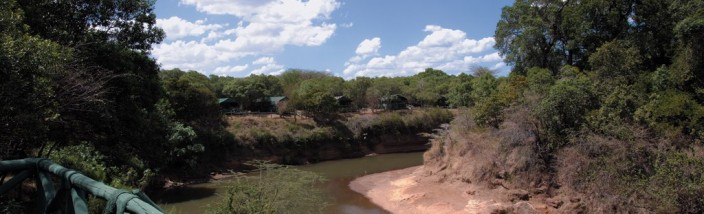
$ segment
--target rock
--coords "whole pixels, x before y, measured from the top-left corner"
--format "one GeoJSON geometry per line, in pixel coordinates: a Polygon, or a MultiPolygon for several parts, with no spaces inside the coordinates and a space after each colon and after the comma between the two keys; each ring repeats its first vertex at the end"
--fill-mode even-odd
{"type": "Polygon", "coordinates": [[[525,201],[530,199],[530,194],[528,191],[520,189],[515,189],[517,190],[511,190],[509,193],[509,197],[510,197],[512,202],[519,201],[525,201]]]}
{"type": "Polygon", "coordinates": [[[544,185],[542,186],[541,186],[537,188],[535,188],[533,192],[535,193],[533,194],[542,194],[547,192],[548,187],[544,185]]]}
{"type": "Polygon", "coordinates": [[[499,205],[495,204],[490,207],[490,213],[493,214],[505,214],[514,213],[514,208],[511,206],[503,205],[499,205]]]}
{"type": "Polygon", "coordinates": [[[581,201],[581,199],[577,197],[572,197],[570,200],[570,202],[575,203],[577,203],[581,201]]]}
{"type": "Polygon", "coordinates": [[[554,208],[558,208],[564,204],[564,203],[561,199],[555,198],[547,198],[545,201],[546,205],[547,205],[554,208]]]}
{"type": "Polygon", "coordinates": [[[476,191],[472,190],[469,190],[465,192],[469,195],[475,195],[476,191]]]}
{"type": "Polygon", "coordinates": [[[513,213],[520,214],[537,214],[538,212],[530,203],[523,201],[522,201],[513,205],[513,213]]]}
{"type": "Polygon", "coordinates": [[[491,179],[490,185],[491,183],[491,188],[495,188],[499,187],[499,186],[504,188],[507,189],[511,189],[505,186],[507,185],[505,185],[503,180],[501,179],[493,179],[492,181],[491,179]]]}
{"type": "Polygon", "coordinates": [[[504,170],[501,171],[495,176],[500,179],[505,179],[507,178],[509,173],[504,170]]]}
{"type": "Polygon", "coordinates": [[[587,213],[587,208],[583,203],[579,202],[577,203],[569,203],[562,206],[558,211],[560,213],[576,213],[578,214],[587,213]]]}

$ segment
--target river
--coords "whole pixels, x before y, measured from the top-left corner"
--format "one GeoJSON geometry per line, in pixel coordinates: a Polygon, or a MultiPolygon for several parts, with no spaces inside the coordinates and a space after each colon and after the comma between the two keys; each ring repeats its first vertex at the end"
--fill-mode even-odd
{"type": "MultiPolygon", "coordinates": [[[[386,211],[372,203],[364,196],[351,190],[348,185],[353,179],[363,175],[405,168],[422,164],[422,152],[410,153],[387,154],[361,158],[329,161],[297,167],[302,170],[312,171],[321,175],[329,180],[320,187],[330,200],[329,204],[326,208],[325,213],[342,213],[346,214],[369,213],[387,213],[386,211]]],[[[209,204],[214,204],[220,200],[219,195],[224,194],[228,185],[228,179],[207,183],[190,185],[180,188],[171,190],[164,192],[158,200],[159,206],[172,213],[204,213],[209,204]]]]}

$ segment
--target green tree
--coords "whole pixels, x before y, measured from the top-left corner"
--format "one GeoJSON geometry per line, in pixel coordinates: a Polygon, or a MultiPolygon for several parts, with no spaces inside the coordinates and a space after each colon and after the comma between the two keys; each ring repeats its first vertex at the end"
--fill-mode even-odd
{"type": "Polygon", "coordinates": [[[334,96],[341,95],[344,81],[342,78],[329,76],[331,77],[326,77],[306,80],[300,83],[300,87],[296,91],[292,100],[293,104],[296,109],[304,110],[309,116],[313,116],[317,118],[324,118],[330,116],[330,114],[336,113],[339,107],[337,102],[334,96]]]}
{"type": "Polygon", "coordinates": [[[496,42],[495,46],[508,64],[514,66],[514,71],[524,75],[528,68],[535,67],[547,68],[554,71],[566,60],[562,50],[560,50],[561,38],[560,26],[562,19],[562,14],[569,1],[565,1],[551,0],[547,1],[529,0],[516,0],[512,6],[503,7],[502,11],[501,18],[496,27],[495,36],[496,42]]]}
{"type": "Polygon", "coordinates": [[[588,68],[588,57],[605,42],[629,37],[632,27],[629,20],[633,20],[637,13],[635,9],[638,1],[630,0],[607,1],[603,0],[586,1],[536,0],[516,0],[512,6],[505,7],[502,11],[502,15],[495,32],[496,44],[495,46],[508,64],[514,65],[514,71],[524,75],[528,68],[535,67],[547,68],[555,74],[562,65],[573,65],[583,69],[588,68]]]}
{"type": "Polygon", "coordinates": [[[304,80],[320,78],[331,76],[331,74],[326,72],[313,71],[309,71],[297,69],[291,69],[293,70],[288,70],[278,76],[280,80],[282,87],[283,93],[285,96],[292,97],[296,90],[304,80]]]}
{"type": "Polygon", "coordinates": [[[636,48],[629,47],[624,41],[613,41],[605,43],[600,47],[590,56],[589,60],[592,70],[600,81],[607,81],[614,85],[619,84],[633,84],[640,73],[640,67],[641,63],[640,59],[641,55],[636,48]]]}
{"type": "Polygon", "coordinates": [[[343,94],[349,96],[352,100],[354,107],[360,108],[367,107],[367,90],[371,87],[372,83],[372,79],[368,77],[358,77],[354,79],[344,82],[344,87],[343,94]]]}
{"type": "Polygon", "coordinates": [[[554,83],[555,79],[550,71],[546,69],[540,68],[532,68],[528,70],[527,79],[529,89],[534,92],[538,94],[542,95],[547,93],[551,85],[554,83]]]}
{"type": "Polygon", "coordinates": [[[61,121],[57,104],[53,98],[58,87],[54,81],[58,75],[65,74],[71,55],[70,51],[53,42],[33,36],[24,34],[21,22],[21,11],[15,8],[13,0],[0,2],[0,27],[7,30],[0,31],[0,92],[0,139],[2,148],[0,154],[0,159],[25,157],[31,148],[38,148],[51,139],[51,124],[61,121]]]}
{"type": "Polygon", "coordinates": [[[478,103],[490,98],[496,91],[498,83],[495,77],[490,73],[485,73],[480,76],[475,77],[472,81],[472,90],[470,93],[470,95],[475,102],[478,103]]]}
{"type": "Polygon", "coordinates": [[[595,108],[597,104],[593,91],[592,85],[587,77],[583,76],[575,79],[560,81],[550,88],[549,92],[545,98],[540,102],[536,110],[536,114],[551,142],[548,144],[547,149],[554,149],[563,144],[566,137],[578,130],[585,120],[585,114],[595,108]]]}
{"type": "MultiPolygon", "coordinates": [[[[153,11],[153,2],[140,0],[118,1],[54,1],[38,0],[18,1],[10,0],[0,3],[0,41],[2,45],[1,75],[3,91],[13,91],[24,98],[3,95],[3,101],[8,100],[2,113],[2,129],[10,133],[2,133],[3,142],[12,142],[10,151],[24,150],[14,157],[25,157],[34,148],[43,156],[59,147],[86,142],[90,143],[100,152],[106,156],[105,162],[115,166],[131,166],[134,161],[126,160],[125,156],[134,157],[138,160],[146,160],[146,168],[158,168],[161,161],[153,159],[155,151],[160,151],[165,140],[166,126],[155,106],[162,94],[158,76],[158,64],[147,54],[152,45],[163,40],[163,32],[155,25],[156,17],[153,11]],[[19,146],[25,142],[35,142],[30,146],[19,146]],[[41,147],[37,143],[45,143],[50,146],[41,147]],[[26,130],[25,134],[18,130],[26,130]]],[[[130,168],[139,176],[149,174],[137,168],[130,168]]],[[[124,180],[129,184],[135,182],[124,180]]]]}
{"type": "Polygon", "coordinates": [[[467,107],[472,105],[473,103],[471,95],[472,87],[472,85],[470,81],[465,81],[467,82],[461,82],[451,89],[448,95],[448,99],[449,103],[452,107],[467,107]]]}
{"type": "Polygon", "coordinates": [[[272,96],[277,96],[282,95],[283,91],[280,81],[277,77],[268,75],[252,75],[246,78],[235,79],[226,84],[223,89],[223,94],[240,102],[243,108],[247,110],[258,111],[267,107],[262,105],[270,105],[268,98],[272,96]]]}

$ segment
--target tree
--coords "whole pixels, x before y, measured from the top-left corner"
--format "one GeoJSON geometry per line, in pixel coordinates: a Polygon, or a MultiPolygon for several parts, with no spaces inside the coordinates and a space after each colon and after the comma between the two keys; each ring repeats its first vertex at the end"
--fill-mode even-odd
{"type": "Polygon", "coordinates": [[[296,91],[292,100],[296,108],[305,111],[309,116],[313,116],[317,118],[325,118],[331,114],[336,113],[339,107],[334,96],[341,95],[341,91],[344,80],[338,77],[323,77],[325,78],[309,79],[300,83],[300,87],[296,91]]]}
{"type": "Polygon", "coordinates": [[[137,167],[135,163],[144,161],[146,166],[153,169],[161,167],[159,157],[153,151],[161,151],[166,139],[167,127],[156,107],[163,94],[158,75],[158,64],[148,55],[148,50],[163,39],[163,32],[155,25],[156,17],[153,11],[153,2],[145,0],[109,1],[57,1],[35,0],[19,1],[9,0],[0,2],[0,61],[2,96],[3,101],[0,136],[3,147],[9,147],[15,158],[30,156],[30,152],[39,150],[39,156],[45,156],[56,148],[87,142],[105,156],[105,162],[120,169],[128,168],[135,173],[122,183],[130,184],[150,174],[137,167]]]}
{"type": "Polygon", "coordinates": [[[547,68],[555,74],[562,65],[572,65],[583,69],[588,68],[588,57],[600,46],[605,42],[629,37],[629,32],[632,27],[629,20],[633,20],[635,9],[634,5],[639,1],[629,0],[608,1],[604,0],[582,1],[541,0],[517,0],[513,5],[504,8],[495,32],[496,44],[495,46],[508,64],[514,65],[514,71],[524,75],[528,68],[535,67],[547,68]]]}
{"type": "Polygon", "coordinates": [[[403,94],[409,96],[413,103],[423,106],[431,106],[436,104],[439,98],[440,99],[449,92],[451,83],[451,76],[440,70],[428,68],[426,70],[408,78],[401,78],[408,83],[403,88],[403,94]]]}
{"type": "Polygon", "coordinates": [[[554,83],[555,79],[550,71],[546,69],[540,68],[532,68],[528,70],[527,77],[528,86],[530,90],[538,94],[542,95],[547,93],[551,85],[554,83]]]}
{"type": "Polygon", "coordinates": [[[221,98],[226,96],[224,93],[224,88],[227,83],[230,82],[234,81],[236,79],[233,77],[223,77],[211,74],[209,77],[213,91],[216,95],[217,97],[221,98]]]}
{"type": "Polygon", "coordinates": [[[474,101],[478,103],[483,101],[489,98],[493,95],[497,88],[498,83],[495,77],[490,73],[485,73],[480,76],[476,77],[472,80],[472,90],[470,95],[474,101]]]}
{"type": "Polygon", "coordinates": [[[223,94],[239,101],[244,109],[254,111],[259,111],[269,106],[262,106],[265,105],[269,105],[269,97],[282,95],[283,91],[280,81],[277,77],[268,75],[252,75],[247,78],[235,79],[226,84],[223,89],[223,94]]]}
{"type": "Polygon", "coordinates": [[[453,107],[467,107],[472,105],[473,103],[471,95],[472,87],[472,86],[471,82],[462,82],[457,84],[454,88],[452,88],[448,96],[449,102],[449,104],[453,107]]]}
{"type": "Polygon", "coordinates": [[[472,87],[472,77],[463,73],[457,76],[453,85],[448,93],[448,100],[449,104],[453,107],[467,107],[472,105],[473,103],[471,95],[472,87]]]}
{"type": "Polygon", "coordinates": [[[380,108],[380,99],[386,96],[397,94],[401,94],[403,85],[400,78],[395,79],[386,77],[382,77],[373,79],[373,83],[367,90],[367,103],[369,107],[374,108],[380,108]]]}
{"type": "Polygon", "coordinates": [[[367,90],[371,87],[372,83],[372,79],[368,77],[358,77],[354,79],[344,82],[344,89],[343,94],[349,96],[352,100],[353,104],[356,108],[360,108],[367,107],[367,90]]]}
{"type": "MultiPolygon", "coordinates": [[[[25,15],[23,20],[30,28],[30,34],[54,41],[64,46],[77,47],[88,44],[108,44],[140,51],[148,51],[152,44],[161,42],[164,37],[164,32],[156,26],[156,15],[153,11],[154,2],[149,0],[132,0],[124,1],[118,0],[96,1],[87,0],[67,1],[25,0],[17,2],[25,15]]],[[[89,56],[89,49],[77,48],[82,52],[89,56]]]]}
{"type": "Polygon", "coordinates": [[[514,66],[514,71],[524,75],[528,68],[535,67],[541,67],[556,71],[566,60],[562,50],[560,50],[562,43],[562,37],[559,26],[561,25],[562,17],[562,13],[569,1],[547,0],[549,1],[527,0],[516,0],[512,6],[503,7],[500,21],[498,22],[495,34],[496,43],[495,46],[508,64],[514,66]]]}
{"type": "Polygon", "coordinates": [[[290,97],[295,93],[295,91],[299,86],[301,82],[305,80],[312,79],[321,78],[331,76],[331,74],[327,72],[311,71],[301,70],[297,69],[293,69],[285,72],[278,76],[280,80],[282,86],[283,94],[290,97]]]}
{"type": "Polygon", "coordinates": [[[64,73],[71,55],[68,50],[53,42],[33,36],[27,35],[21,21],[22,17],[21,10],[17,9],[14,0],[0,2],[0,29],[7,29],[0,31],[0,90],[0,143],[0,159],[19,158],[26,156],[30,149],[38,148],[51,140],[49,123],[58,121],[58,109],[52,98],[55,92],[54,77],[64,73]]]}
{"type": "Polygon", "coordinates": [[[590,56],[589,61],[593,71],[600,81],[605,81],[612,82],[612,85],[623,84],[633,84],[640,73],[641,55],[636,48],[629,47],[624,41],[613,41],[605,43],[600,47],[590,56]]]}
{"type": "Polygon", "coordinates": [[[163,87],[165,92],[165,97],[174,111],[174,120],[193,126],[206,128],[210,128],[219,126],[220,118],[220,111],[215,94],[211,91],[207,77],[194,71],[185,72],[177,79],[166,79],[162,80],[163,87]]]}
{"type": "Polygon", "coordinates": [[[596,107],[597,103],[589,80],[585,75],[575,79],[560,81],[550,88],[549,92],[545,98],[540,102],[536,110],[536,115],[551,141],[547,148],[553,149],[563,144],[563,139],[578,130],[585,120],[585,114],[596,107]]]}

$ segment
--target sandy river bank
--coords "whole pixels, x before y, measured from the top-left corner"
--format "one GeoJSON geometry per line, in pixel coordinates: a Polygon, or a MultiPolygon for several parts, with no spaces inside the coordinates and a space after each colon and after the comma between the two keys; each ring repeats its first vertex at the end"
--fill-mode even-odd
{"type": "Polygon", "coordinates": [[[494,213],[551,213],[542,202],[544,198],[533,197],[528,200],[516,200],[514,191],[503,188],[488,188],[463,182],[440,182],[424,173],[422,166],[373,174],[357,178],[350,183],[351,189],[366,196],[374,203],[393,213],[494,213]]]}

